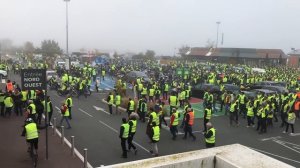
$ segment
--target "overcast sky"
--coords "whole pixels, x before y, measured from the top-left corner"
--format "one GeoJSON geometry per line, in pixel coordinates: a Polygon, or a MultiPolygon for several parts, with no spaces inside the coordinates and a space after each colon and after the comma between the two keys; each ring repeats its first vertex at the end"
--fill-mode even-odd
{"type": "MultiPolygon", "coordinates": [[[[280,48],[287,52],[291,47],[300,48],[300,24],[299,20],[300,12],[300,0],[72,0],[69,4],[69,47],[71,51],[76,51],[81,48],[107,50],[138,52],[148,49],[152,49],[159,55],[173,55],[174,49],[186,45],[193,47],[205,46],[208,39],[212,41],[216,41],[217,27],[216,22],[221,21],[219,32],[220,32],[219,43],[221,40],[221,34],[224,33],[224,45],[219,44],[220,47],[272,48],[280,48]]],[[[0,0],[0,39],[7,38],[12,39],[15,45],[21,45],[26,41],[32,41],[35,46],[39,46],[41,41],[45,39],[53,39],[59,42],[59,43],[64,50],[66,44],[65,35],[65,14],[66,8],[64,0],[0,0]]]]}

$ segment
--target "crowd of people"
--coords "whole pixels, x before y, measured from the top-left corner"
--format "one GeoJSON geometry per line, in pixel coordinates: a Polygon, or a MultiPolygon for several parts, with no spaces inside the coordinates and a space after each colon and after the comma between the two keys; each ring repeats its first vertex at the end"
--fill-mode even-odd
{"type": "MultiPolygon", "coordinates": [[[[161,65],[154,61],[125,61],[113,60],[108,64],[94,67],[90,65],[86,64],[81,68],[72,66],[70,70],[59,69],[59,73],[57,78],[51,78],[48,82],[49,86],[59,82],[60,90],[67,91],[69,87],[75,87],[78,93],[78,97],[84,93],[84,89],[90,89],[94,84],[97,92],[102,81],[109,75],[116,80],[115,88],[114,92],[110,92],[106,100],[109,108],[109,113],[113,114],[113,105],[116,105],[116,114],[121,114],[120,106],[124,107],[128,115],[128,118],[123,118],[119,136],[121,140],[122,151],[123,151],[122,157],[126,158],[129,150],[133,149],[136,155],[138,151],[132,142],[137,129],[138,119],[142,123],[147,123],[147,128],[146,133],[152,144],[152,148],[150,151],[154,156],[158,156],[158,143],[160,139],[160,130],[163,124],[169,127],[172,140],[177,140],[178,128],[183,128],[184,132],[183,139],[191,138],[195,141],[196,137],[193,133],[192,129],[195,122],[195,111],[190,101],[191,97],[196,94],[192,92],[193,88],[199,84],[204,83],[208,83],[219,87],[222,94],[216,94],[212,91],[206,90],[203,97],[203,131],[206,147],[211,147],[215,146],[216,138],[216,132],[211,120],[214,114],[220,112],[224,113],[229,116],[229,124],[232,126],[240,126],[242,122],[240,118],[245,118],[245,126],[249,128],[254,127],[260,134],[267,133],[268,129],[273,127],[273,122],[281,122],[280,127],[285,127],[283,133],[287,133],[291,126],[291,131],[290,135],[294,135],[294,123],[299,116],[300,104],[300,85],[298,84],[299,70],[286,67],[265,67],[266,73],[252,71],[251,67],[244,65],[240,65],[238,71],[233,65],[181,61],[173,62],[168,65],[161,65]],[[266,95],[259,93],[254,97],[247,97],[244,92],[234,93],[228,91],[224,88],[224,84],[233,84],[239,87],[241,90],[249,88],[251,85],[263,81],[268,81],[283,82],[290,93],[277,93],[266,95]],[[146,81],[142,78],[137,78],[134,82],[130,83],[126,79],[126,75],[131,71],[142,71],[147,73],[150,80],[146,81]],[[133,94],[128,94],[127,89],[128,85],[132,86],[133,94]],[[169,115],[171,119],[167,122],[164,118],[169,115]],[[216,104],[220,104],[220,111],[217,110],[216,104]],[[177,73],[178,69],[183,72],[177,73]]],[[[18,115],[23,115],[22,111],[27,111],[28,118],[30,118],[39,125],[44,111],[48,111],[49,121],[51,120],[53,109],[50,97],[45,97],[42,91],[30,91],[21,90],[17,84],[8,80],[6,86],[6,90],[0,93],[1,116],[6,117],[10,117],[12,109],[18,115]],[[47,101],[47,105],[45,105],[45,98],[47,101]]],[[[72,96],[68,92],[66,100],[61,105],[62,119],[60,125],[65,121],[70,129],[71,127],[69,120],[72,119],[72,96]]]]}
{"type": "MultiPolygon", "coordinates": [[[[219,96],[208,90],[205,91],[203,99],[203,132],[205,139],[206,147],[213,147],[215,144],[215,136],[216,132],[211,122],[211,119],[214,113],[221,112],[229,116],[229,122],[230,126],[239,126],[242,122],[239,118],[245,119],[245,126],[255,128],[259,134],[267,133],[267,129],[273,128],[273,122],[281,122],[280,127],[285,127],[283,133],[287,133],[291,126],[291,136],[295,134],[294,123],[299,116],[300,104],[300,99],[298,78],[299,70],[286,67],[265,67],[266,73],[252,71],[251,67],[244,65],[240,65],[241,68],[237,71],[233,66],[222,64],[203,64],[195,62],[187,63],[175,63],[165,66],[161,66],[149,61],[149,62],[126,64],[121,64],[120,69],[117,63],[115,71],[124,71],[125,74],[131,71],[147,71],[150,77],[150,81],[144,81],[143,78],[137,78],[133,85],[134,96],[128,98],[128,102],[125,106],[130,122],[133,113],[134,118],[139,118],[142,122],[146,122],[145,117],[148,117],[147,128],[147,134],[153,145],[154,156],[158,156],[157,143],[157,137],[159,137],[159,131],[155,131],[155,129],[161,128],[162,124],[169,126],[172,135],[172,139],[176,140],[178,131],[177,126],[179,125],[180,115],[182,115],[182,122],[180,127],[184,129],[184,135],[183,139],[187,139],[187,134],[194,140],[196,139],[192,131],[196,112],[190,102],[191,95],[196,93],[192,93],[192,88],[201,83],[207,83],[218,86],[222,92],[219,96]],[[263,81],[271,81],[283,83],[289,91],[284,93],[275,92],[271,94],[265,94],[259,91],[255,97],[247,97],[244,92],[234,93],[228,91],[224,88],[224,84],[233,84],[237,86],[242,90],[248,90],[251,85],[263,81]],[[175,74],[177,68],[184,68],[189,69],[190,73],[179,75],[175,74]],[[166,115],[170,116],[170,121],[168,124],[164,119],[166,115]],[[216,103],[221,105],[220,112],[216,108],[216,103]],[[170,104],[167,108],[165,104],[170,104]],[[184,112],[179,112],[181,108],[184,112]]],[[[119,97],[120,93],[116,91],[115,95],[111,92],[107,98],[110,113],[112,113],[112,104],[114,104],[114,97],[119,97]]],[[[120,105],[120,98],[116,99],[117,110],[120,105]]],[[[122,145],[124,155],[126,148],[122,145]]]]}

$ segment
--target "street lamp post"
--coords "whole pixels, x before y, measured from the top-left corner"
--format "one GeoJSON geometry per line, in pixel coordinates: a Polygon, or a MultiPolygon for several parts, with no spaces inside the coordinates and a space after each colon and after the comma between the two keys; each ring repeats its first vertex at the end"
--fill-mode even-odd
{"type": "Polygon", "coordinates": [[[70,2],[70,0],[64,0],[65,3],[66,1],[66,52],[67,56],[69,59],[69,71],[71,67],[71,61],[69,53],[69,48],[68,39],[69,41],[68,36],[68,2],[70,2]]]}
{"type": "Polygon", "coordinates": [[[216,48],[218,48],[218,42],[219,30],[219,26],[221,22],[219,21],[216,22],[217,26],[217,37],[216,44],[216,48]]]}

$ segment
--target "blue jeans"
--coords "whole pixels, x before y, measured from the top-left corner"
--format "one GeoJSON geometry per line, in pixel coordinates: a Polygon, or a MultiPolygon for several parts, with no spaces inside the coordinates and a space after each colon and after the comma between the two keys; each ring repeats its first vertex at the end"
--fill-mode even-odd
{"type": "Polygon", "coordinates": [[[62,126],[63,120],[66,120],[66,122],[68,126],[68,128],[71,128],[69,121],[69,117],[67,116],[62,116],[60,123],[60,126],[62,126]]]}

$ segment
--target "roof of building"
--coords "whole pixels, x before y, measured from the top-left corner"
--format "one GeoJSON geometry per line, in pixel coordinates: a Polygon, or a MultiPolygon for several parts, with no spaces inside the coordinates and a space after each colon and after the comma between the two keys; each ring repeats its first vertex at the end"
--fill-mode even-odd
{"type": "Polygon", "coordinates": [[[216,48],[211,48],[193,47],[195,48],[191,48],[185,53],[183,53],[183,55],[190,56],[210,56],[229,57],[235,57],[254,58],[285,58],[287,57],[285,53],[280,49],[264,49],[244,48],[220,48],[214,49],[216,48]]]}

